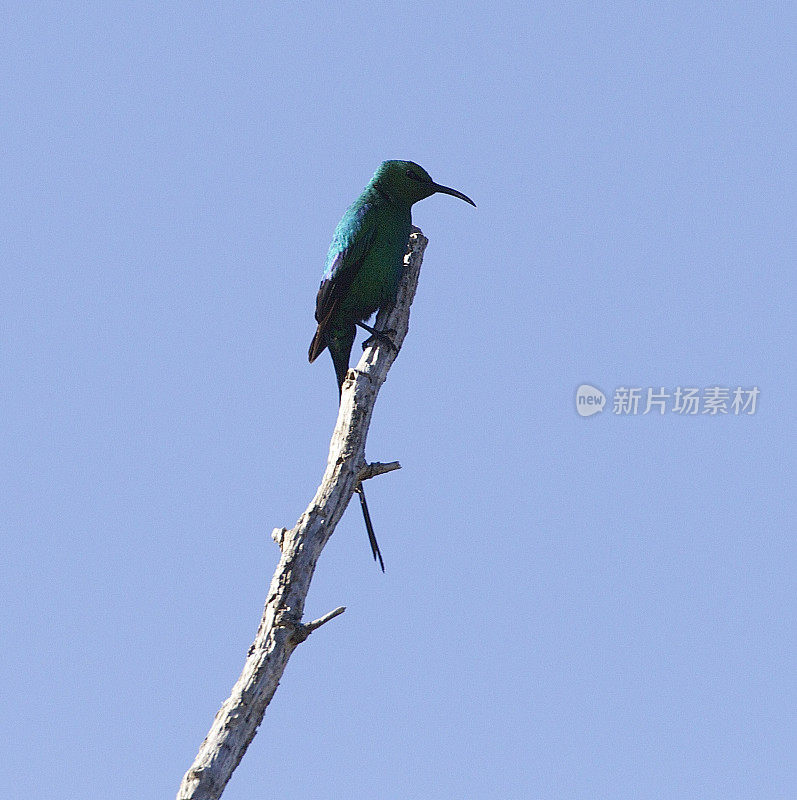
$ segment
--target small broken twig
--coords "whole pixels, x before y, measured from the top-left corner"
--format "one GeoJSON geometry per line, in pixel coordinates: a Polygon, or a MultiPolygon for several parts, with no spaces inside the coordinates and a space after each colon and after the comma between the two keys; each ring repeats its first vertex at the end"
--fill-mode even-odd
{"type": "Polygon", "coordinates": [[[400,462],[379,463],[381,462],[373,462],[364,466],[360,471],[358,475],[358,481],[361,482],[372,478],[401,468],[400,462]]]}
{"type": "Polygon", "coordinates": [[[318,619],[310,623],[298,626],[293,635],[294,640],[297,644],[302,642],[315,630],[334,618],[345,612],[346,608],[343,606],[337,608],[318,619]]]}

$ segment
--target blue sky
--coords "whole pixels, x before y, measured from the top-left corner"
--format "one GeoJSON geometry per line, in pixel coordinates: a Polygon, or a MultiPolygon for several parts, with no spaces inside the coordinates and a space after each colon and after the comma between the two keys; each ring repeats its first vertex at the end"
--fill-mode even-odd
{"type": "Polygon", "coordinates": [[[308,600],[309,618],[346,604],[348,611],[300,646],[225,798],[656,798],[794,798],[794,523],[794,118],[793,18],[782,3],[335,4],[12,3],[5,5],[2,28],[3,280],[0,286],[0,521],[5,751],[0,788],[18,798],[171,797],[244,662],[278,556],[269,531],[294,524],[320,480],[337,405],[330,360],[307,364],[315,294],[333,226],[383,158],[408,158],[475,199],[478,209],[441,195],[415,206],[414,220],[430,239],[407,340],[379,399],[366,453],[374,460],[400,460],[404,469],[370,482],[369,501],[388,570],[383,576],[372,562],[358,509],[350,508],[323,554],[308,600]],[[585,382],[612,396],[617,387],[759,387],[755,415],[577,415],[574,392],[585,382]]]}

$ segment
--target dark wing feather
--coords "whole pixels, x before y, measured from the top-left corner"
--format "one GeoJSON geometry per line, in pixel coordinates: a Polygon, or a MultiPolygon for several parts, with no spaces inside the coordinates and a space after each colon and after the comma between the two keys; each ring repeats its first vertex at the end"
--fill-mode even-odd
{"type": "Polygon", "coordinates": [[[358,271],[362,263],[364,256],[358,259],[353,258],[350,250],[345,249],[338,252],[330,264],[328,271],[329,277],[325,277],[320,284],[316,299],[315,319],[321,325],[326,323],[337,305],[337,301],[345,295],[358,271]]]}
{"type": "Polygon", "coordinates": [[[324,333],[340,302],[345,296],[357,274],[375,238],[376,227],[374,217],[368,213],[372,208],[368,205],[350,208],[336,230],[327,258],[327,265],[317,294],[315,318],[319,325],[310,348],[309,357],[311,363],[326,346],[324,333]]]}
{"type": "MultiPolygon", "coordinates": [[[[376,226],[372,225],[361,225],[347,237],[345,242],[340,242],[340,238],[336,235],[327,260],[328,264],[317,294],[315,318],[320,323],[326,319],[338,299],[346,294],[358,272],[373,242],[376,226]]],[[[367,222],[364,214],[358,222],[367,222]]]]}

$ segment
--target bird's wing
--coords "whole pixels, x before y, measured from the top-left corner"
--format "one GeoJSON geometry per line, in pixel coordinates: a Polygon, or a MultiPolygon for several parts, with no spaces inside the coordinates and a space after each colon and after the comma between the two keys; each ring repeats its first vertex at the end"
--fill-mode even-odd
{"type": "Polygon", "coordinates": [[[315,318],[320,327],[324,326],[334,311],[338,303],[349,289],[374,241],[376,229],[376,219],[370,206],[363,206],[358,209],[353,209],[345,215],[337,229],[327,259],[327,265],[317,294],[315,318]]]}

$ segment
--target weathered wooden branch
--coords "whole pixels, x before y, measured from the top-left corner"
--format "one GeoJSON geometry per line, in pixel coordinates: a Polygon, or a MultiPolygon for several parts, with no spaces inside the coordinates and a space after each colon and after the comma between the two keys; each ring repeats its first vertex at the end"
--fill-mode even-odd
{"type": "Polygon", "coordinates": [[[410,307],[416,291],[419,273],[427,240],[419,229],[413,228],[405,261],[405,269],[395,307],[379,312],[376,322],[377,329],[389,331],[396,350],[377,340],[364,351],[356,369],[350,370],[344,383],[340,408],[323,479],[312,501],[292,529],[276,528],[271,536],[280,547],[281,556],[270,586],[261,622],[240,676],[229,697],[220,708],[194,762],[183,778],[176,800],[216,800],[221,794],[257,731],[293,650],[314,630],[343,612],[346,608],[340,607],[313,622],[301,624],[305,601],[318,559],[360,482],[400,467],[398,462],[366,464],[364,452],[366,439],[377,394],[402,344],[408,329],[410,307]]]}

